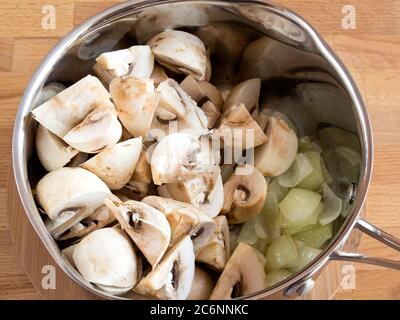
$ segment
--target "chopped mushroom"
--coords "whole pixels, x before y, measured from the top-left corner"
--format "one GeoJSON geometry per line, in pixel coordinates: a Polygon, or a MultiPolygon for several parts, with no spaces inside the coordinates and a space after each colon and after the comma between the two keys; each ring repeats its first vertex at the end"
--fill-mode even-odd
{"type": "Polygon", "coordinates": [[[41,125],[55,134],[59,137],[62,138],[72,129],[78,124],[92,111],[99,105],[107,103],[111,96],[101,83],[98,78],[88,75],[73,85],[61,92],[51,99],[38,107],[32,110],[32,115],[41,125]]]}
{"type": "Polygon", "coordinates": [[[277,176],[288,170],[295,159],[298,148],[298,141],[296,133],[287,125],[283,119],[273,116],[269,118],[266,127],[266,134],[268,141],[255,149],[254,160],[254,165],[263,175],[270,176],[277,176]]]}
{"type": "Polygon", "coordinates": [[[171,237],[170,246],[174,245],[185,236],[189,235],[193,243],[194,251],[196,251],[207,243],[214,231],[216,226],[215,222],[207,215],[192,205],[182,202],[155,196],[148,196],[141,201],[157,209],[165,214],[170,225],[172,234],[171,237]]]}
{"type": "Polygon", "coordinates": [[[216,228],[213,234],[206,245],[201,248],[196,254],[196,261],[201,262],[206,264],[217,271],[222,272],[230,255],[230,235],[229,228],[227,220],[225,216],[218,216],[214,218],[216,224],[216,228]]]}
{"type": "Polygon", "coordinates": [[[132,289],[136,284],[138,280],[138,260],[133,246],[123,231],[113,228],[103,228],[92,233],[83,239],[76,246],[73,251],[73,260],[76,267],[84,279],[113,294],[122,294],[132,289]]]}
{"type": "Polygon", "coordinates": [[[134,290],[139,293],[149,295],[159,299],[172,299],[179,300],[186,299],[190,292],[194,276],[195,263],[195,259],[193,251],[193,246],[189,236],[186,236],[171,249],[154,269],[144,278],[140,282],[135,288],[134,290]]]}
{"type": "Polygon", "coordinates": [[[214,287],[214,282],[209,274],[198,266],[195,267],[194,277],[190,293],[188,297],[187,296],[187,300],[205,300],[209,299],[209,297],[214,287]]]}
{"type": "Polygon", "coordinates": [[[263,207],[266,198],[267,190],[267,184],[263,175],[255,168],[247,165],[251,172],[252,173],[240,175],[240,170],[244,166],[238,166],[235,171],[235,172],[227,181],[224,185],[224,202],[221,213],[226,214],[229,223],[234,224],[242,223],[259,213],[263,207]]]}
{"type": "Polygon", "coordinates": [[[141,136],[145,139],[153,119],[154,113],[158,104],[159,96],[155,92],[153,79],[139,79],[132,77],[114,78],[110,85],[110,92],[117,109],[119,118],[127,130],[135,137],[141,136]]]}
{"type": "Polygon", "coordinates": [[[107,103],[100,105],[90,113],[87,116],[83,121],[73,128],[64,136],[63,140],[76,149],[82,152],[89,153],[97,153],[108,147],[115,145],[120,140],[122,132],[122,126],[118,120],[117,113],[112,103],[109,100],[107,103]]]}
{"type": "Polygon", "coordinates": [[[153,80],[155,85],[157,85],[164,81],[168,79],[168,77],[165,71],[162,67],[158,65],[154,65],[153,71],[151,75],[150,74],[150,79],[152,79],[153,80]]]}
{"type": "Polygon", "coordinates": [[[229,299],[250,294],[256,292],[265,288],[265,274],[264,269],[254,249],[250,246],[244,243],[239,243],[226,265],[210,297],[211,300],[225,299],[229,299]]]}
{"type": "Polygon", "coordinates": [[[48,171],[51,171],[63,167],[70,162],[72,158],[78,154],[78,151],[67,145],[64,141],[41,125],[39,125],[36,134],[35,141],[36,151],[39,159],[44,168],[48,171]]]}
{"type": "Polygon", "coordinates": [[[152,266],[154,269],[162,258],[168,247],[170,241],[171,233],[169,224],[164,214],[158,210],[144,203],[132,200],[121,203],[115,203],[109,199],[105,199],[105,203],[107,206],[113,213],[121,225],[122,229],[129,235],[152,266]]]}
{"type": "Polygon", "coordinates": [[[171,30],[166,30],[166,31],[159,33],[149,40],[148,44],[152,49],[154,55],[158,63],[168,69],[174,72],[186,74],[193,74],[198,80],[204,80],[206,75],[207,55],[205,47],[202,41],[194,35],[183,31],[171,30]]]}
{"type": "Polygon", "coordinates": [[[140,137],[122,142],[105,149],[81,165],[85,169],[91,171],[103,180],[111,190],[118,190],[128,183],[132,176],[139,158],[142,146],[142,138],[140,137]]]}
{"type": "Polygon", "coordinates": [[[238,106],[234,106],[229,109],[223,114],[218,130],[218,134],[224,142],[224,146],[232,147],[236,149],[247,149],[256,147],[263,144],[267,141],[267,137],[257,123],[252,117],[243,103],[238,106]]]}
{"type": "Polygon", "coordinates": [[[36,189],[38,202],[41,206],[46,214],[50,218],[46,222],[46,227],[51,234],[56,238],[77,223],[92,214],[96,209],[102,205],[105,198],[111,193],[105,183],[94,174],[82,168],[59,168],[45,175],[38,183],[36,189]]]}
{"type": "Polygon", "coordinates": [[[233,106],[237,106],[241,104],[244,104],[247,110],[250,112],[258,105],[261,87],[261,80],[258,78],[253,78],[240,83],[233,88],[230,92],[223,106],[223,111],[227,110],[233,106]]]}

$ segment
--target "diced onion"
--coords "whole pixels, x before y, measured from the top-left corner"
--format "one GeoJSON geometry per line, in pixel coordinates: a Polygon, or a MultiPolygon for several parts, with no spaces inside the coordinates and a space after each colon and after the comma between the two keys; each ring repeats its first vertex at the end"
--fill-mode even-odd
{"type": "Polygon", "coordinates": [[[282,235],[282,236],[272,242],[267,251],[266,256],[266,267],[268,271],[272,271],[284,268],[292,263],[298,259],[298,253],[297,248],[293,240],[290,236],[286,235],[282,235]]]}
{"type": "Polygon", "coordinates": [[[324,181],[324,179],[321,167],[321,158],[320,153],[319,153],[315,151],[305,153],[306,157],[307,156],[313,167],[313,168],[312,172],[301,181],[298,185],[298,187],[311,190],[314,190],[321,186],[321,185],[324,181]]]}
{"type": "Polygon", "coordinates": [[[319,221],[321,225],[325,225],[330,223],[334,221],[340,214],[342,210],[342,200],[338,197],[335,194],[329,187],[326,183],[322,185],[323,194],[323,198],[324,208],[322,212],[319,217],[319,221]]]}
{"type": "Polygon", "coordinates": [[[270,287],[284,280],[292,275],[292,274],[290,271],[283,269],[279,270],[277,270],[270,273],[266,275],[265,281],[266,287],[270,287]]]}
{"type": "Polygon", "coordinates": [[[309,159],[306,155],[300,153],[296,156],[295,160],[289,169],[277,178],[280,185],[286,188],[296,187],[304,178],[310,175],[313,170],[313,166],[309,159]]]}
{"type": "Polygon", "coordinates": [[[327,240],[331,239],[332,235],[332,223],[325,225],[319,225],[311,229],[294,234],[294,238],[303,242],[307,245],[313,248],[318,249],[322,248],[322,247],[327,240]]]}

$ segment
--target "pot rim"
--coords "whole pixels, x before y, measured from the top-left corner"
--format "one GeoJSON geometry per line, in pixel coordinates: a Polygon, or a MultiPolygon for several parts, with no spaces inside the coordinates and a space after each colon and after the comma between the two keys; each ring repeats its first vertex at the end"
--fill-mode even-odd
{"type": "MultiPolygon", "coordinates": [[[[12,162],[16,185],[23,207],[34,229],[52,257],[64,272],[77,283],[92,292],[103,297],[117,299],[126,299],[126,298],[114,296],[99,290],[82,278],[79,274],[63,257],[54,240],[46,230],[33,198],[28,179],[27,164],[24,160],[26,151],[25,136],[26,121],[36,93],[46,81],[56,63],[80,37],[90,32],[93,26],[99,26],[108,19],[126,15],[152,6],[170,3],[189,2],[220,4],[226,4],[230,1],[216,0],[205,1],[201,0],[148,0],[142,1],[130,0],[123,3],[115,5],[95,15],[76,27],[59,41],[42,62],[33,75],[26,89],[19,106],[14,126],[12,145],[12,162]]],[[[364,205],[371,178],[373,162],[373,145],[371,125],[362,97],[350,73],[338,57],[313,27],[296,13],[282,6],[269,1],[245,0],[243,1],[236,1],[230,4],[251,4],[266,7],[271,11],[289,19],[308,34],[321,54],[337,73],[343,87],[351,99],[362,147],[362,160],[357,191],[352,210],[348,215],[340,230],[316,259],[304,269],[279,284],[244,297],[239,299],[259,299],[283,290],[311,277],[327,263],[332,253],[340,247],[347,239],[359,218],[360,212],[364,205]]]]}

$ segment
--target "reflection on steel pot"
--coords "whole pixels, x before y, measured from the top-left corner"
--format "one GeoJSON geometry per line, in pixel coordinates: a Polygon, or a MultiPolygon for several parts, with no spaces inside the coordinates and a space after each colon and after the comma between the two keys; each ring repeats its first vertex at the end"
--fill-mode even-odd
{"type": "MultiPolygon", "coordinates": [[[[370,257],[355,253],[346,253],[349,238],[355,228],[400,251],[400,242],[362,219],[364,205],[371,176],[373,147],[370,123],[361,96],[348,71],[316,31],[299,16],[287,9],[267,2],[249,1],[238,2],[222,1],[175,1],[153,0],[139,2],[135,0],[116,5],[94,16],[76,28],[57,44],[42,63],[31,80],[23,98],[16,119],[13,138],[13,165],[16,183],[25,210],[33,226],[51,255],[69,277],[84,287],[100,296],[117,299],[126,299],[115,295],[113,290],[105,292],[84,279],[61,254],[56,242],[47,231],[34,200],[30,184],[36,180],[32,159],[35,133],[37,126],[31,115],[31,110],[36,106],[45,85],[54,82],[69,86],[90,73],[96,62],[95,58],[105,52],[129,47],[137,43],[142,44],[164,29],[177,29],[190,32],[198,36],[205,44],[213,64],[221,66],[212,73],[211,83],[216,84],[225,98],[228,91],[237,83],[256,77],[261,79],[261,106],[266,105],[273,111],[278,109],[292,120],[300,136],[313,135],[328,125],[340,127],[354,133],[355,145],[361,146],[361,160],[358,166],[343,170],[332,161],[325,164],[340,178],[344,175],[350,176],[355,183],[333,190],[348,200],[344,201],[345,214],[336,234],[318,257],[308,266],[274,286],[253,293],[241,298],[281,298],[301,296],[312,288],[314,280],[329,260],[344,260],[367,263],[400,269],[400,262],[370,257]]],[[[203,60],[200,72],[184,69],[181,75],[192,74],[201,78],[210,76],[203,60]]],[[[340,141],[322,137],[322,141],[332,147],[340,146],[340,141]]],[[[130,298],[143,299],[139,294],[131,294],[130,298]]],[[[285,274],[275,275],[284,278],[285,274]]]]}

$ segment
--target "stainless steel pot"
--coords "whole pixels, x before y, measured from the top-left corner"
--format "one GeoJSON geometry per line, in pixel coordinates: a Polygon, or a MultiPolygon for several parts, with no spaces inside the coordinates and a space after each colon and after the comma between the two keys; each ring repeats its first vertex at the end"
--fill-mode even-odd
{"type": "MultiPolygon", "coordinates": [[[[400,262],[342,251],[352,231],[357,229],[400,251],[400,241],[370,224],[361,218],[371,176],[373,148],[371,129],[367,113],[358,89],[347,70],[321,37],[306,21],[290,10],[268,2],[250,1],[172,1],[154,0],[141,2],[128,1],[103,11],[76,28],[56,45],[40,66],[32,78],[21,102],[15,123],[13,138],[13,165],[16,183],[25,210],[33,226],[51,255],[69,277],[84,287],[101,296],[120,299],[100,291],[82,278],[62,257],[56,243],[46,230],[35,204],[30,185],[31,174],[36,169],[29,166],[36,126],[30,114],[45,84],[54,81],[69,85],[91,72],[94,58],[103,52],[127,46],[132,43],[135,29],[140,30],[142,41],[165,28],[183,28],[191,30],[220,21],[234,21],[247,31],[251,29],[258,37],[265,36],[269,39],[266,44],[255,51],[254,62],[259,65],[256,71],[249,71],[248,65],[238,72],[239,77],[248,78],[257,73],[271,88],[275,87],[277,105],[294,120],[301,133],[313,133],[322,122],[339,126],[358,134],[362,149],[362,159],[358,181],[349,192],[348,214],[340,229],[320,256],[303,270],[276,286],[253,294],[244,298],[277,298],[301,296],[313,287],[313,281],[329,260],[342,260],[373,264],[400,270],[400,262]],[[323,83],[330,88],[317,95],[311,86],[323,83]]],[[[226,66],[226,58],[235,53],[234,45],[216,42],[216,51],[223,53],[217,65],[226,66]]],[[[224,77],[215,76],[225,85],[229,85],[229,70],[218,70],[224,77]]]]}

